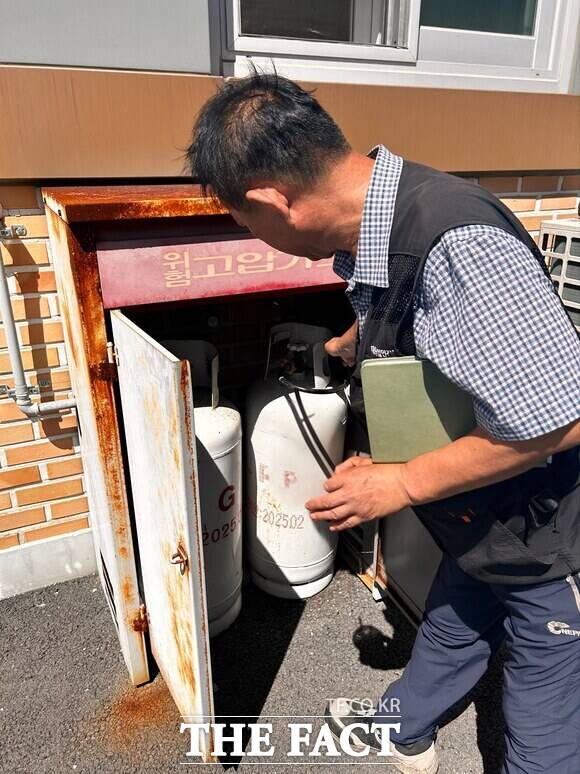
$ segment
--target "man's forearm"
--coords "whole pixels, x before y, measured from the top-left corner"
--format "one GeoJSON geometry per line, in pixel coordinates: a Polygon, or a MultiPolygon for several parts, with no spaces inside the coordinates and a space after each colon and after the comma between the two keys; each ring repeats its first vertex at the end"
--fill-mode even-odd
{"type": "Polygon", "coordinates": [[[492,439],[479,429],[466,436],[435,451],[422,455],[407,463],[393,464],[374,463],[370,458],[352,457],[337,466],[334,474],[324,484],[325,494],[311,499],[305,504],[313,520],[331,522],[329,529],[337,532],[371,520],[399,512],[407,506],[427,503],[509,478],[533,467],[555,453],[580,444],[580,421],[531,441],[503,442],[492,439]]]}
{"type": "Polygon", "coordinates": [[[403,483],[411,504],[418,505],[474,489],[512,477],[533,467],[555,453],[580,444],[580,420],[565,427],[529,441],[506,442],[493,439],[478,429],[446,446],[418,457],[403,465],[401,471],[403,483]]]}

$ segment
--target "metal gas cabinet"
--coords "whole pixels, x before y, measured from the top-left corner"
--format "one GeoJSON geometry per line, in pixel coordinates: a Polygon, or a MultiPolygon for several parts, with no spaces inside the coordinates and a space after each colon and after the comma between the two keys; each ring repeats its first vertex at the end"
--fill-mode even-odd
{"type": "MultiPolygon", "coordinates": [[[[80,437],[100,576],[132,682],[137,685],[149,680],[148,655],[152,653],[182,716],[213,717],[213,701],[190,368],[188,361],[178,359],[158,342],[177,326],[189,327],[191,338],[204,338],[203,324],[211,327],[215,309],[229,322],[229,336],[234,334],[243,316],[259,340],[271,311],[294,303],[303,309],[316,308],[319,315],[343,302],[343,282],[332,272],[332,260],[317,262],[276,252],[242,229],[194,185],[164,185],[69,188],[44,190],[53,258],[70,362],[71,378],[78,408],[80,437]]],[[[345,556],[367,586],[380,596],[388,584],[376,529],[369,534],[354,529],[344,542],[345,556]]],[[[246,328],[231,343],[230,383],[248,378],[239,364],[247,363],[251,374],[257,371],[243,336],[246,328]]],[[[420,613],[421,592],[410,591],[408,609],[420,613]]],[[[420,572],[409,557],[405,572],[420,572]]]]}

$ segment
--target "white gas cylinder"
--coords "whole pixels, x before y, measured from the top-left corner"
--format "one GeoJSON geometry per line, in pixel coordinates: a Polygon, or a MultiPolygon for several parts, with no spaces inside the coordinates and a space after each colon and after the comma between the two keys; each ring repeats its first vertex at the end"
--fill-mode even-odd
{"type": "Polygon", "coordinates": [[[252,579],[259,588],[273,595],[286,598],[307,598],[321,591],[332,580],[338,535],[329,531],[327,523],[313,522],[305,506],[307,500],[323,493],[323,484],[343,457],[347,407],[346,400],[340,389],[332,387],[324,343],[333,334],[325,328],[298,324],[282,324],[273,328],[271,332],[266,378],[252,385],[248,394],[246,420],[246,535],[252,579]],[[282,374],[285,384],[278,381],[282,374]]]}
{"type": "Polygon", "coordinates": [[[210,636],[215,636],[230,626],[239,614],[241,607],[242,562],[242,532],[241,519],[242,431],[240,414],[232,404],[218,395],[218,357],[216,349],[209,342],[192,340],[172,340],[162,342],[176,357],[190,360],[193,388],[194,418],[201,518],[203,533],[204,560],[210,636]]]}

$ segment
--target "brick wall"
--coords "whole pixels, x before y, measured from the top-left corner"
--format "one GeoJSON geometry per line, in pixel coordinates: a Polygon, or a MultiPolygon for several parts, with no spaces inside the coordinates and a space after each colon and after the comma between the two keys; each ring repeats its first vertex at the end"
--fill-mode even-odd
{"type": "MultiPolygon", "coordinates": [[[[75,413],[69,412],[39,421],[30,421],[21,414],[10,398],[0,398],[0,549],[7,548],[86,528],[90,523],[84,487],[75,413]]],[[[71,397],[66,355],[46,227],[38,192],[33,186],[0,185],[0,201],[5,224],[25,224],[28,232],[26,238],[14,240],[2,247],[2,258],[6,266],[28,383],[41,385],[41,401],[71,397]]],[[[537,240],[541,220],[577,217],[580,188],[580,174],[484,175],[474,179],[501,197],[519,217],[537,240]]],[[[0,383],[13,386],[2,324],[0,324],[0,383]]],[[[236,347],[239,357],[240,341],[236,347]]]]}
{"type": "MultiPolygon", "coordinates": [[[[61,412],[39,420],[28,420],[10,398],[0,398],[0,550],[89,527],[88,506],[85,495],[75,411],[61,412]]],[[[34,401],[48,401],[72,397],[63,333],[46,225],[38,190],[31,186],[0,185],[0,203],[5,225],[21,224],[26,226],[28,236],[3,243],[1,250],[7,276],[28,384],[40,385],[40,396],[33,396],[34,401]]],[[[0,383],[14,387],[6,344],[4,326],[0,323],[0,383]]]]}
{"type": "Polygon", "coordinates": [[[474,180],[501,198],[517,216],[537,242],[541,220],[556,220],[564,218],[578,217],[578,210],[580,186],[580,174],[552,175],[494,176],[482,176],[474,180]]]}

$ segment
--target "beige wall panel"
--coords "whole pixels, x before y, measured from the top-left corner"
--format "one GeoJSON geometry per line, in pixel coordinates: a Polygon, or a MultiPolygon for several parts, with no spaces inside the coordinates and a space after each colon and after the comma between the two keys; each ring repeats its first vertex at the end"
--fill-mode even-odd
{"type": "Polygon", "coordinates": [[[408,158],[450,171],[476,171],[576,169],[580,164],[580,98],[575,96],[417,88],[324,84],[317,87],[317,96],[344,129],[350,141],[361,150],[367,150],[379,141],[386,144],[394,151],[408,158]]]}
{"type": "MultiPolygon", "coordinates": [[[[4,116],[0,125],[0,179],[21,179],[177,176],[184,172],[182,153],[187,146],[194,117],[201,104],[214,92],[220,80],[214,77],[44,68],[0,67],[0,102],[4,116]]],[[[319,85],[317,94],[358,149],[363,151],[380,141],[406,157],[450,171],[479,171],[577,169],[580,165],[580,100],[576,96],[332,84],[319,85]]]]}
{"type": "Polygon", "coordinates": [[[137,177],[179,175],[183,170],[183,152],[187,146],[194,117],[201,104],[215,92],[219,79],[210,77],[62,69],[0,67],[0,102],[3,114],[0,123],[0,179],[35,179],[78,177],[137,177]]]}

